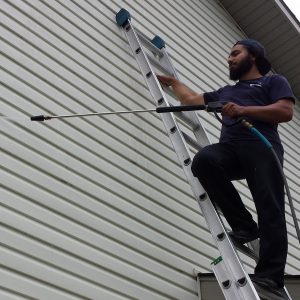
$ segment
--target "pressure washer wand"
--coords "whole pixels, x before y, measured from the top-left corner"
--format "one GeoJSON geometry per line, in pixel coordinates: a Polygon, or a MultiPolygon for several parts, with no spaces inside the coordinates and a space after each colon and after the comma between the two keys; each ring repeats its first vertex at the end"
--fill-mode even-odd
{"type": "Polygon", "coordinates": [[[155,111],[155,109],[149,109],[145,110],[141,110],[125,111],[108,112],[94,113],[79,114],[61,115],[51,115],[53,116],[47,115],[41,115],[33,116],[31,117],[31,121],[44,121],[54,119],[62,119],[66,118],[83,117],[98,116],[113,115],[123,114],[134,113],[138,113],[155,111]]]}
{"type": "Polygon", "coordinates": [[[164,113],[175,112],[188,111],[201,110],[205,110],[209,111],[207,106],[205,105],[194,105],[190,106],[177,106],[161,107],[154,109],[136,110],[126,111],[122,111],[93,113],[80,114],[60,115],[41,115],[33,116],[31,117],[31,121],[44,121],[54,119],[60,119],[67,118],[80,117],[99,116],[112,115],[116,115],[134,113],[132,114],[139,113],[151,112],[164,113]]]}

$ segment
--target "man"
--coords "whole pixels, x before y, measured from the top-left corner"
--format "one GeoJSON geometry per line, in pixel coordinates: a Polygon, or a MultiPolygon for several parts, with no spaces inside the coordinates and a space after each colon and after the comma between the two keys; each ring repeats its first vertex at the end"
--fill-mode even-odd
{"type": "MultiPolygon", "coordinates": [[[[284,183],[274,157],[268,148],[255,136],[241,124],[230,127],[222,126],[221,134],[219,143],[207,146],[195,155],[192,166],[192,172],[199,180],[209,195],[211,200],[219,206],[232,229],[231,236],[243,244],[260,237],[260,247],[259,260],[256,267],[253,282],[260,296],[272,295],[272,299],[285,299],[283,290],[284,282],[284,271],[287,253],[287,235],[284,204],[284,183]],[[258,218],[258,226],[245,207],[231,180],[246,179],[256,207],[258,218]]],[[[277,130],[278,123],[291,121],[293,114],[293,108],[295,100],[287,80],[281,75],[266,76],[272,67],[265,56],[265,49],[258,41],[247,39],[236,43],[231,50],[228,60],[230,79],[238,82],[232,86],[228,85],[216,91],[202,94],[196,93],[174,78],[165,76],[157,76],[160,82],[164,85],[172,87],[179,100],[184,104],[189,105],[206,104],[212,101],[228,102],[222,109],[223,122],[228,124],[233,123],[234,118],[242,117],[255,126],[271,143],[281,163],[283,163],[283,148],[277,130]]]]}

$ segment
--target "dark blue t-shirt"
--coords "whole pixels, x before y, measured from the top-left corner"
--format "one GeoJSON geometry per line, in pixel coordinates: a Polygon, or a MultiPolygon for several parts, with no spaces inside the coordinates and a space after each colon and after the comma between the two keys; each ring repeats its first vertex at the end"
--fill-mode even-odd
{"type": "MultiPolygon", "coordinates": [[[[263,106],[272,104],[281,99],[290,99],[295,102],[295,100],[290,86],[286,78],[280,75],[273,75],[269,76],[264,76],[258,79],[252,80],[241,80],[232,86],[228,85],[216,91],[204,93],[204,99],[206,103],[214,101],[219,101],[232,102],[242,106],[263,106]]],[[[242,125],[239,124],[231,127],[222,126],[220,138],[220,142],[224,142],[236,140],[254,140],[259,139],[242,125]]],[[[273,124],[261,121],[251,117],[244,117],[248,121],[264,135],[274,146],[282,148],[280,138],[277,130],[278,124],[273,124]]],[[[223,115],[223,120],[225,124],[233,123],[233,119],[223,115]]]]}

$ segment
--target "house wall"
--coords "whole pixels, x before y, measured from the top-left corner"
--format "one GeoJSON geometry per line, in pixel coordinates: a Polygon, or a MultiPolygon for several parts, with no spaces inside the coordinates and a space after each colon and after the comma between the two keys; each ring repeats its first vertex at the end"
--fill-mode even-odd
{"type": "MultiPolygon", "coordinates": [[[[152,1],[90,0],[2,0],[1,7],[0,49],[1,153],[0,251],[1,255],[0,283],[0,299],[198,299],[196,281],[192,272],[195,267],[204,272],[210,272],[210,262],[219,255],[181,169],[159,116],[154,113],[54,120],[43,122],[30,122],[30,116],[42,114],[54,115],[152,108],[154,104],[123,34],[115,22],[115,15],[122,7],[131,12],[135,26],[151,37],[157,34],[165,39],[169,53],[182,80],[196,91],[210,91],[228,83],[226,58],[233,43],[244,35],[217,1],[175,0],[152,1]]],[[[299,199],[299,137],[300,107],[297,102],[294,120],[279,127],[286,150],[286,172],[293,197],[299,199]]],[[[297,258],[297,242],[290,212],[287,207],[290,250],[287,267],[288,274],[299,273],[300,264],[297,258]]],[[[212,142],[218,141],[219,123],[210,115],[201,112],[200,116],[212,142]]],[[[236,182],[237,186],[248,208],[254,213],[254,206],[245,182],[236,182]]],[[[243,256],[247,271],[253,272],[254,261],[243,256]]],[[[299,200],[295,205],[299,213],[299,200]]]]}

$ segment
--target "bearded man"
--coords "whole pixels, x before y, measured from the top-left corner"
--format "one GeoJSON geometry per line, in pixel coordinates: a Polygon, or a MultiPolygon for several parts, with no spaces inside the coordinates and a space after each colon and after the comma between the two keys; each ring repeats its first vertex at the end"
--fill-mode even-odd
{"type": "MultiPolygon", "coordinates": [[[[272,296],[272,299],[287,299],[283,290],[284,284],[284,272],[287,254],[287,233],[285,217],[284,196],[284,182],[275,159],[268,148],[255,136],[241,124],[230,127],[222,126],[219,143],[206,146],[193,158],[192,173],[197,177],[212,201],[218,205],[232,229],[230,236],[241,243],[246,243],[260,237],[260,246],[259,259],[252,280],[260,296],[272,296]],[[251,213],[247,210],[231,180],[246,179],[254,201],[258,218],[257,224],[253,219],[251,213]]],[[[216,91],[200,94],[193,91],[173,77],[157,75],[159,81],[164,85],[172,87],[179,100],[184,104],[189,105],[207,104],[209,102],[219,101],[228,103],[222,109],[223,123],[232,123],[232,118],[241,117],[251,123],[270,141],[282,165],[284,152],[277,129],[278,123],[287,122],[292,119],[295,100],[288,81],[280,74],[265,76],[271,70],[271,65],[265,56],[265,49],[259,42],[249,39],[237,41],[231,50],[228,59],[230,79],[237,81],[235,85],[228,85],[216,91]]]]}

